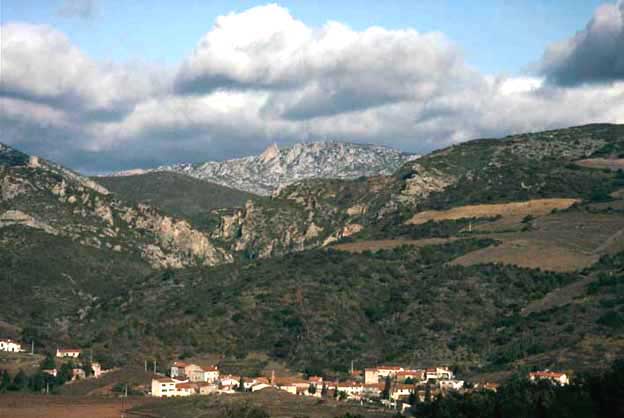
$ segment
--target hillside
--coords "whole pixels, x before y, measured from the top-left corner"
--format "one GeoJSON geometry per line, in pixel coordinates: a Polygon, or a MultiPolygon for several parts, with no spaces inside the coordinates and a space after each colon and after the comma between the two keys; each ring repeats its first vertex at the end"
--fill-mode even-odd
{"type": "MultiPolygon", "coordinates": [[[[132,221],[126,231],[122,220],[128,211],[164,220],[157,208],[146,209],[115,199],[108,191],[83,179],[36,166],[30,158],[5,147],[0,231],[8,259],[0,265],[6,286],[19,288],[18,306],[1,303],[0,319],[24,329],[34,328],[47,341],[65,339],[96,350],[108,363],[119,364],[145,356],[165,362],[173,357],[212,354],[241,359],[254,352],[266,353],[300,371],[315,373],[334,370],[345,371],[353,359],[360,368],[379,362],[399,362],[415,366],[449,364],[472,377],[530,367],[583,369],[608,366],[615,357],[624,355],[624,296],[621,280],[624,269],[624,175],[613,162],[624,154],[624,125],[590,125],[568,129],[467,142],[409,161],[393,174],[353,179],[307,179],[284,187],[271,197],[251,200],[243,207],[218,210],[202,232],[194,231],[220,256],[207,263],[175,252],[170,240],[159,239],[158,228],[136,233],[154,222],[132,221]],[[124,248],[144,248],[148,241],[178,255],[180,262],[163,270],[140,250],[118,252],[103,232],[98,246],[67,231],[85,231],[102,223],[98,202],[107,202],[124,248]],[[10,209],[31,215],[19,222],[5,217],[10,209]],[[85,189],[92,185],[87,199],[78,194],[78,187],[85,189]],[[52,192],[64,181],[64,195],[52,192]],[[81,255],[70,261],[64,251],[81,255]],[[62,246],[61,256],[54,258],[54,249],[62,246]],[[48,264],[53,281],[44,275],[48,264]],[[105,275],[107,286],[96,284],[105,275]],[[55,317],[41,315],[49,309],[55,317]]],[[[164,207],[168,195],[155,189],[152,204],[164,207]]]]}
{"type": "Polygon", "coordinates": [[[52,236],[66,238],[87,247],[134,255],[146,261],[155,267],[179,267],[196,264],[213,264],[231,261],[231,256],[221,249],[214,246],[206,235],[193,229],[187,221],[166,216],[150,206],[142,204],[133,205],[114,198],[107,189],[92,181],[55,164],[32,156],[28,156],[5,146],[0,146],[0,229],[16,225],[42,231],[52,236]]]}
{"type": "MultiPolygon", "coordinates": [[[[335,142],[300,143],[280,150],[274,143],[259,155],[218,162],[212,161],[194,164],[182,164],[170,166],[163,166],[151,171],[172,171],[228,187],[261,195],[269,195],[283,186],[311,178],[337,178],[346,179],[366,176],[391,174],[405,162],[418,156],[401,153],[393,149],[381,146],[365,145],[335,142]]],[[[115,174],[120,175],[142,173],[147,170],[132,170],[115,174]]]]}
{"type": "Polygon", "coordinates": [[[190,220],[193,226],[202,229],[210,225],[211,218],[210,212],[215,209],[244,207],[248,200],[259,198],[255,195],[173,172],[167,172],[161,171],[129,176],[98,177],[93,179],[123,200],[131,202],[143,202],[159,208],[170,215],[190,220]]]}

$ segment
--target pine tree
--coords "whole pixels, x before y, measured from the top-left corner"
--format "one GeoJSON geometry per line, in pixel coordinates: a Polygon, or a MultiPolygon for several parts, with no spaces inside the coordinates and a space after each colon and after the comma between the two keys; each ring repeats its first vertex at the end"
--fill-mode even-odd
{"type": "Polygon", "coordinates": [[[47,354],[45,358],[40,365],[40,369],[43,370],[48,370],[55,369],[56,367],[56,362],[54,358],[51,354],[47,354]]]}
{"type": "Polygon", "coordinates": [[[390,397],[391,383],[391,379],[389,375],[385,377],[385,383],[384,388],[382,394],[382,398],[385,399],[389,399],[390,397]]]}
{"type": "Polygon", "coordinates": [[[7,370],[0,370],[0,392],[4,392],[4,391],[8,390],[11,385],[11,378],[7,370]]]}
{"type": "Polygon", "coordinates": [[[24,371],[20,369],[13,379],[13,386],[14,390],[22,390],[26,388],[28,384],[28,378],[24,371]]]}
{"type": "Polygon", "coordinates": [[[424,401],[424,402],[428,404],[431,403],[432,399],[431,388],[429,384],[427,384],[425,388],[424,401]]]}

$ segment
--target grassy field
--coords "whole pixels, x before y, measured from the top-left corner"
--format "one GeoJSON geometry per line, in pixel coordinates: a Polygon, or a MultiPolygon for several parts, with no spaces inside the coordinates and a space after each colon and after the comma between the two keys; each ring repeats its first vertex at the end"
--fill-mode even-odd
{"type": "Polygon", "coordinates": [[[235,410],[243,405],[254,406],[266,411],[273,418],[299,417],[316,418],[332,418],[341,416],[347,413],[358,414],[366,418],[385,418],[393,416],[391,411],[375,408],[367,408],[347,403],[292,395],[285,392],[273,389],[266,389],[258,392],[220,396],[195,397],[188,399],[178,399],[156,400],[134,408],[130,412],[148,413],[152,416],[165,418],[220,418],[229,410],[235,410]]]}
{"type": "Polygon", "coordinates": [[[63,385],[59,390],[60,394],[65,395],[77,396],[100,395],[111,395],[115,386],[121,384],[128,384],[129,388],[133,390],[144,391],[150,386],[153,374],[145,371],[141,368],[124,367],[107,373],[96,379],[89,379],[77,381],[63,385]]]}
{"type": "Polygon", "coordinates": [[[344,243],[332,245],[330,248],[351,253],[361,253],[365,251],[375,252],[381,250],[388,250],[404,246],[412,246],[416,248],[420,248],[431,245],[438,245],[446,243],[455,239],[456,238],[427,238],[429,239],[411,240],[405,239],[373,240],[359,241],[348,243],[344,243]]]}

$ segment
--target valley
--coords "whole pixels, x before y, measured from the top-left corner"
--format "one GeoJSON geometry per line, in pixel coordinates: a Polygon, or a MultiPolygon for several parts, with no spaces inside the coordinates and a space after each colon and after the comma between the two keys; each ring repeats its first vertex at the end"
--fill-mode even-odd
{"type": "Polygon", "coordinates": [[[352,360],[358,369],[386,361],[424,368],[445,363],[471,382],[502,381],[516,373],[539,369],[571,370],[578,373],[605,368],[624,353],[624,316],[622,272],[624,260],[623,172],[578,162],[596,157],[609,159],[604,150],[624,142],[624,127],[617,125],[591,125],[567,129],[468,142],[407,161],[395,172],[351,179],[313,177],[285,185],[266,197],[228,188],[183,174],[165,171],[122,177],[86,178],[51,163],[3,146],[0,154],[0,328],[9,337],[35,342],[41,353],[63,343],[93,350],[95,358],[107,367],[140,367],[145,360],[163,365],[177,358],[215,356],[221,364],[244,362],[258,353],[298,374],[346,377],[352,360]]]}

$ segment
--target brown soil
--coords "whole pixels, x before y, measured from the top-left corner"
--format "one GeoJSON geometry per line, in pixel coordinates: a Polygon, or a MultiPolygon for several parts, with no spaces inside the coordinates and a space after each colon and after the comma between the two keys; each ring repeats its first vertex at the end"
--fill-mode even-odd
{"type": "Polygon", "coordinates": [[[531,222],[531,230],[520,232],[481,234],[473,234],[479,238],[489,238],[497,240],[500,244],[469,253],[453,261],[454,264],[469,265],[484,263],[498,263],[516,265],[528,268],[538,268],[555,271],[573,271],[587,267],[596,262],[602,255],[615,253],[624,249],[624,217],[619,214],[591,214],[584,212],[567,212],[553,214],[539,218],[531,222]]]}
{"type": "Polygon", "coordinates": [[[575,164],[584,167],[589,168],[604,169],[608,169],[614,171],[624,169],[624,159],[613,159],[597,158],[592,159],[587,159],[576,161],[575,164]]]}
{"type": "Polygon", "coordinates": [[[13,394],[2,394],[0,398],[0,418],[119,418],[123,410],[140,405],[150,400],[146,398],[129,398],[124,400],[122,409],[122,401],[118,398],[95,398],[79,397],[13,394]]]}
{"type": "Polygon", "coordinates": [[[410,224],[423,224],[429,221],[455,220],[465,218],[485,218],[499,216],[506,218],[510,218],[521,219],[527,215],[531,215],[537,217],[549,214],[555,209],[564,209],[568,208],[578,201],[577,199],[564,199],[539,199],[520,202],[515,202],[500,204],[493,204],[471,205],[454,208],[443,211],[424,211],[416,214],[406,223],[410,224]]]}
{"type": "Polygon", "coordinates": [[[451,264],[464,265],[469,265],[487,263],[498,263],[512,265],[528,268],[539,268],[546,270],[563,272],[573,271],[587,267],[596,262],[599,256],[584,254],[565,247],[558,246],[552,242],[529,239],[505,240],[501,245],[489,247],[469,253],[454,260],[451,264]]]}

